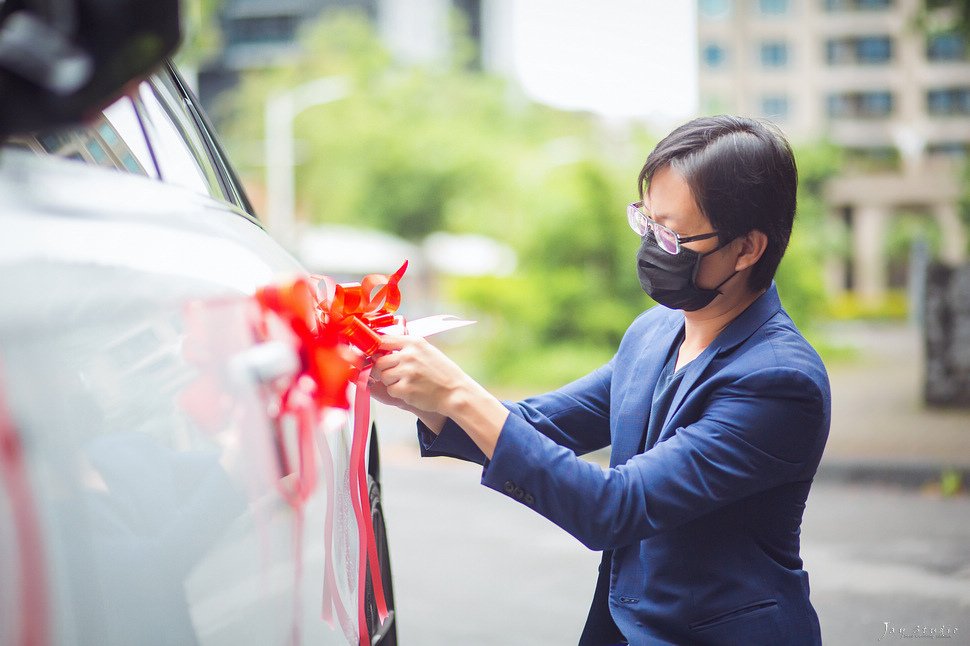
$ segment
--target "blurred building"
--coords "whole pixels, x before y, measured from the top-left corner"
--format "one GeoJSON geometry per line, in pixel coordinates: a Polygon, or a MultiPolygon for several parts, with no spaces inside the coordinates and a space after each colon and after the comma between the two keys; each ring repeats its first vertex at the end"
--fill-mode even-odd
{"type": "Polygon", "coordinates": [[[510,16],[511,0],[224,0],[219,15],[222,38],[222,49],[198,71],[198,92],[201,102],[210,114],[218,114],[213,105],[221,93],[235,86],[242,71],[276,65],[300,55],[297,41],[299,29],[316,19],[325,11],[335,9],[359,9],[372,20],[387,47],[398,60],[411,63],[432,63],[447,59],[452,50],[452,36],[458,26],[462,25],[476,47],[476,56],[471,65],[498,72],[510,71],[512,66],[510,16]]]}
{"type": "Polygon", "coordinates": [[[219,23],[221,35],[221,47],[218,53],[200,67],[198,75],[198,95],[204,107],[210,114],[217,115],[214,105],[219,95],[237,84],[241,73],[247,70],[263,68],[282,63],[299,55],[297,40],[299,29],[328,9],[359,9],[376,21],[378,0],[224,0],[219,11],[219,23]]]}
{"type": "Polygon", "coordinates": [[[827,185],[826,194],[831,216],[846,225],[850,248],[847,258],[829,271],[832,289],[852,291],[867,299],[878,300],[887,288],[904,279],[890,273],[884,245],[896,217],[904,213],[924,216],[927,226],[940,228],[942,259],[955,263],[964,259],[967,245],[957,206],[961,191],[960,170],[970,155],[970,56],[965,39],[950,28],[954,3],[943,0],[698,0],[698,25],[700,106],[703,113],[737,113],[770,118],[796,142],[826,138],[844,148],[848,162],[846,171],[827,185]]]}

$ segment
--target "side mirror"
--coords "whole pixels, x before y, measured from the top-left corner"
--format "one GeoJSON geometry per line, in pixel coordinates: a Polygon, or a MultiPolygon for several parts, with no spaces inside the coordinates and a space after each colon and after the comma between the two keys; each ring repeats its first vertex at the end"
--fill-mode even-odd
{"type": "Polygon", "coordinates": [[[0,4],[0,137],[75,123],[97,111],[123,93],[125,86],[146,76],[177,48],[180,39],[179,0],[8,0],[0,4]]]}

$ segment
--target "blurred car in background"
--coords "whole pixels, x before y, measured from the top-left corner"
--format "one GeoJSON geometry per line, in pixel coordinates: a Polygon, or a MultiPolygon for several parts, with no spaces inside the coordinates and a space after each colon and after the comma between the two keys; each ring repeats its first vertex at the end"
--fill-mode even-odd
{"type": "Polygon", "coordinates": [[[314,485],[298,509],[285,492],[298,439],[279,423],[277,384],[297,371],[294,344],[286,329],[266,325],[253,294],[307,272],[262,229],[204,114],[170,63],[82,125],[11,136],[0,150],[0,644],[345,644],[359,641],[358,600],[363,594],[371,643],[396,644],[390,569],[381,505],[376,434],[371,432],[367,461],[370,507],[390,617],[378,623],[372,585],[358,586],[359,539],[348,481],[352,429],[349,422],[317,430],[314,485]],[[336,605],[324,608],[328,593],[336,605]]]}

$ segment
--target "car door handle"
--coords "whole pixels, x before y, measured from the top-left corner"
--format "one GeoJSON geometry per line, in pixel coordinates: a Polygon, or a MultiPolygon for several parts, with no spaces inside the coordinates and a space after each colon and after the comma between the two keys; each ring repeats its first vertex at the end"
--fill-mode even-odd
{"type": "Polygon", "coordinates": [[[293,345],[280,341],[268,341],[256,345],[239,353],[233,358],[232,363],[236,374],[244,375],[262,384],[269,384],[279,379],[295,375],[300,367],[300,358],[293,345]]]}

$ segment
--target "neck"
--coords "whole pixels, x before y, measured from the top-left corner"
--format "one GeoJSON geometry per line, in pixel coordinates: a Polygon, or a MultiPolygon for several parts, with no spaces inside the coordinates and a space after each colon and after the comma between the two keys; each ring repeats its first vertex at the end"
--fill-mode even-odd
{"type": "Polygon", "coordinates": [[[716,298],[707,306],[694,312],[684,312],[685,320],[684,340],[681,346],[677,364],[682,365],[690,361],[706,349],[726,327],[764,293],[764,291],[753,292],[747,289],[726,291],[716,298]]]}

